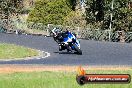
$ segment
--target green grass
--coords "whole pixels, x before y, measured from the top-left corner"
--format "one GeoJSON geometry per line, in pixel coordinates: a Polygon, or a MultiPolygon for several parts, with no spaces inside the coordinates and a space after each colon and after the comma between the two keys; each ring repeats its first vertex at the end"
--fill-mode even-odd
{"type": "Polygon", "coordinates": [[[28,48],[22,46],[18,46],[13,44],[7,44],[3,43],[5,44],[0,44],[0,59],[12,59],[17,58],[15,59],[21,58],[34,56],[38,55],[38,52],[36,50],[28,48]]]}
{"type": "MultiPolygon", "coordinates": [[[[81,86],[77,84],[76,79],[76,73],[74,72],[50,72],[46,71],[44,72],[33,72],[29,73],[23,72],[8,74],[0,74],[0,88],[132,88],[132,83],[128,84],[88,84],[81,86]]],[[[130,74],[132,75],[132,70],[127,70],[129,71],[88,71],[88,73],[95,73],[93,74],[97,73],[110,74],[110,73],[114,74],[118,74],[122,73],[127,74],[125,73],[130,74]]]]}

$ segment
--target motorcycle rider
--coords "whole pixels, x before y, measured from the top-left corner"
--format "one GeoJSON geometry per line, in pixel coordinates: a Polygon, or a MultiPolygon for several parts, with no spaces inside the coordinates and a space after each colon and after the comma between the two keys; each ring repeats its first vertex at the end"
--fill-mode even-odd
{"type": "Polygon", "coordinates": [[[63,39],[68,36],[68,34],[70,31],[69,32],[67,28],[66,31],[60,31],[59,28],[55,28],[51,31],[54,33],[53,39],[54,37],[54,39],[59,45],[59,51],[61,51],[65,49],[66,47],[68,52],[71,51],[72,51],[70,47],[69,48],[68,43],[65,43],[65,45],[63,45],[63,39]]]}

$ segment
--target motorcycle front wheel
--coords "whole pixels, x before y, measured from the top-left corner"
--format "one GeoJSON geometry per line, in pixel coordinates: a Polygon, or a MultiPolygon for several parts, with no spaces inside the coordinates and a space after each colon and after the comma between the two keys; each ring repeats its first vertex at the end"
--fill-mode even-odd
{"type": "Polygon", "coordinates": [[[77,54],[82,55],[82,50],[77,47],[76,44],[73,44],[73,45],[75,49],[76,52],[77,50],[77,54]]]}

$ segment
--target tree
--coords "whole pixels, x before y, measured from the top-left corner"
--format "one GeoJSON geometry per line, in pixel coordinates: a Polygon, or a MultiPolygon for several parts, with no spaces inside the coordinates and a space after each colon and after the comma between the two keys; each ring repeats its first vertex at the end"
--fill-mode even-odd
{"type": "Polygon", "coordinates": [[[96,6],[95,7],[96,11],[95,16],[96,14],[96,21],[102,21],[104,18],[104,0],[96,0],[96,6]]]}
{"type": "Polygon", "coordinates": [[[114,0],[114,8],[112,11],[111,7],[111,4],[112,0],[104,0],[103,3],[104,3],[102,7],[99,3],[102,0],[96,0],[96,1],[94,0],[87,0],[86,16],[86,18],[87,24],[91,24],[94,25],[95,28],[105,29],[109,29],[109,25],[111,21],[110,18],[110,13],[114,14],[113,15],[112,20],[112,25],[113,31],[120,30],[126,30],[126,31],[130,30],[132,22],[132,11],[128,6],[129,0],[114,0]],[[102,13],[102,15],[101,14],[97,15],[99,14],[96,15],[96,11],[98,13],[100,10],[102,13]],[[100,15],[101,16],[104,18],[102,19],[100,19],[100,15]],[[97,1],[98,1],[98,3],[96,2],[97,1]],[[99,20],[96,19],[98,19],[99,17],[99,20]],[[97,8],[98,7],[100,8],[97,8]]]}
{"type": "Polygon", "coordinates": [[[78,27],[78,26],[81,27],[85,27],[86,25],[85,15],[84,17],[80,11],[73,11],[70,13],[65,17],[63,25],[69,26],[78,27]]]}
{"type": "Polygon", "coordinates": [[[72,10],[72,6],[70,6],[70,2],[67,2],[67,0],[40,0],[35,3],[35,7],[29,14],[28,21],[37,22],[43,23],[47,25],[48,24],[63,24],[64,19],[72,10]]]}
{"type": "Polygon", "coordinates": [[[132,10],[128,8],[128,4],[129,0],[115,0],[113,14],[113,28],[116,30],[122,30],[129,31],[130,30],[130,26],[132,23],[132,17],[131,19],[132,15],[132,10]]]}
{"type": "MultiPolygon", "coordinates": [[[[86,2],[88,8],[86,8],[86,13],[87,17],[89,14],[90,16],[93,15],[91,20],[89,21],[93,20],[94,21],[100,21],[104,20],[104,0],[90,0],[86,2]],[[94,16],[94,17],[93,18],[93,16],[94,16]]],[[[88,19],[90,18],[86,19],[86,20],[90,20],[88,19]]]]}
{"type": "Polygon", "coordinates": [[[67,0],[65,1],[69,3],[67,4],[71,6],[69,7],[72,7],[72,9],[74,12],[76,7],[77,1],[78,0],[67,0]]]}
{"type": "Polygon", "coordinates": [[[5,26],[8,28],[9,23],[10,15],[14,13],[17,14],[20,9],[21,11],[22,5],[21,4],[22,0],[0,0],[0,16],[1,14],[0,18],[1,20],[6,19],[5,26]]]}

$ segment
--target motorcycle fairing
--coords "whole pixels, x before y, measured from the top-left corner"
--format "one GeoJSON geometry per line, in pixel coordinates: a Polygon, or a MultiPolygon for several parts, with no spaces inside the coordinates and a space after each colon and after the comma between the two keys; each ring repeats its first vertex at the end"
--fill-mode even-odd
{"type": "MultiPolygon", "coordinates": [[[[80,43],[79,42],[74,35],[70,32],[67,33],[68,36],[65,38],[64,39],[64,43],[67,44],[69,43],[67,42],[72,42],[72,38],[73,39],[77,42],[74,43],[79,47],[80,50],[80,43]]],[[[74,46],[70,47],[73,49],[74,49],[74,46]]]]}

